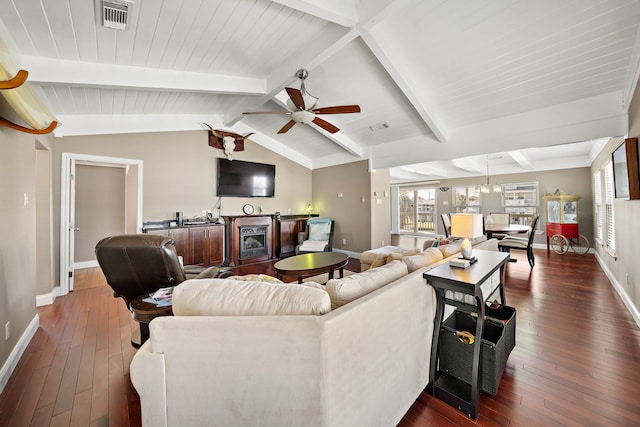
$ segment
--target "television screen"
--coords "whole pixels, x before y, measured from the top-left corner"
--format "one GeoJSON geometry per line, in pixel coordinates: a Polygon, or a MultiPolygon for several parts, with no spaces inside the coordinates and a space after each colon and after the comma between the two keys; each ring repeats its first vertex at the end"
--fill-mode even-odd
{"type": "Polygon", "coordinates": [[[223,158],[218,158],[217,169],[218,173],[217,180],[217,196],[222,197],[274,197],[275,187],[275,165],[266,164],[235,160],[230,160],[223,158]]]}

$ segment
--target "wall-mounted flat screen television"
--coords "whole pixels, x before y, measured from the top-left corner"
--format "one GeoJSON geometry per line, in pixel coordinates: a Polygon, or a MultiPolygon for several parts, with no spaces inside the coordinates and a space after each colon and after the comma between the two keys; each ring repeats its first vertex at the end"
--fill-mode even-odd
{"type": "Polygon", "coordinates": [[[217,169],[217,197],[274,197],[275,189],[275,165],[235,160],[230,160],[223,158],[218,158],[217,169]]]}

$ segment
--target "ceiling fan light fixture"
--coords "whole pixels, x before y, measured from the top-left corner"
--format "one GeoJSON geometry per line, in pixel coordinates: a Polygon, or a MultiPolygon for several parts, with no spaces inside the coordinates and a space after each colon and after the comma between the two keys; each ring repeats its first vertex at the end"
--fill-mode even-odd
{"type": "Polygon", "coordinates": [[[304,110],[300,110],[292,112],[291,116],[294,121],[298,123],[307,124],[312,122],[315,118],[315,114],[311,112],[304,110]]]}

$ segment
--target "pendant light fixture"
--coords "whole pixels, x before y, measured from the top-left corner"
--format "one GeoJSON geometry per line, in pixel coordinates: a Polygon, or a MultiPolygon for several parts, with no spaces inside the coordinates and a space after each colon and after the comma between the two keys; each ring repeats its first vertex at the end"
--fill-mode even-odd
{"type": "Polygon", "coordinates": [[[483,184],[476,186],[476,191],[482,193],[487,193],[492,192],[490,191],[501,193],[502,189],[500,184],[490,184],[489,173],[489,156],[487,153],[486,158],[486,162],[487,166],[486,168],[487,172],[486,179],[486,184],[483,184]]]}

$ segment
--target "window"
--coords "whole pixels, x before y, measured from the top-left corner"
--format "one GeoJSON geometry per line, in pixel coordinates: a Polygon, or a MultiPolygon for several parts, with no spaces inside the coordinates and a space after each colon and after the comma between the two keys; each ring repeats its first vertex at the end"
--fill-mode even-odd
{"type": "Polygon", "coordinates": [[[596,239],[601,242],[603,241],[603,228],[602,205],[602,190],[601,173],[598,169],[594,175],[594,185],[595,207],[596,231],[596,239]]]}
{"type": "Polygon", "coordinates": [[[422,188],[400,188],[398,193],[399,209],[399,231],[409,233],[435,233],[435,223],[434,219],[436,214],[435,188],[424,187],[422,188]]]}
{"type": "Polygon", "coordinates": [[[615,197],[614,188],[613,165],[611,161],[604,166],[605,178],[605,213],[606,245],[612,255],[615,255],[616,248],[614,216],[614,207],[613,203],[615,197]]]}
{"type": "Polygon", "coordinates": [[[517,183],[513,184],[503,184],[502,189],[502,204],[504,208],[504,212],[510,214],[510,223],[516,224],[532,226],[534,220],[537,215],[538,199],[538,183],[517,183]]]}
{"type": "Polygon", "coordinates": [[[455,213],[480,213],[480,194],[475,187],[455,187],[453,192],[454,198],[455,213]]]}

